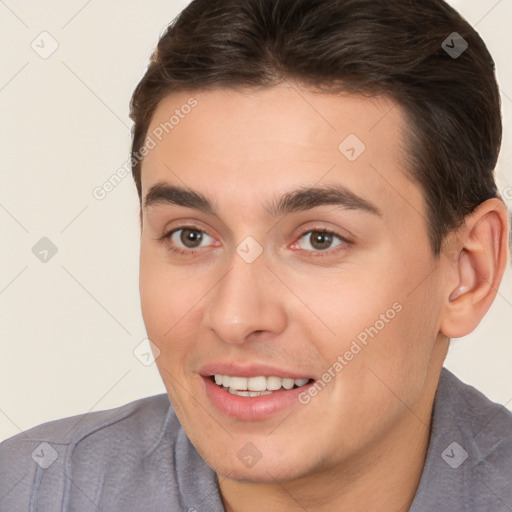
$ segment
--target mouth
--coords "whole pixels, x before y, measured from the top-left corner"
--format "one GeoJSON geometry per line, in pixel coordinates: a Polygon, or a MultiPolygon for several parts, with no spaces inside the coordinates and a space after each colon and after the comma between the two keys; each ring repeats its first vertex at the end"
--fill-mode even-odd
{"type": "Polygon", "coordinates": [[[257,375],[258,371],[253,370],[241,371],[245,376],[216,373],[207,373],[202,375],[202,380],[204,384],[204,392],[208,401],[219,413],[232,419],[255,422],[269,419],[292,408],[300,407],[300,411],[305,411],[300,401],[300,396],[316,381],[312,378],[296,375],[289,375],[285,377],[277,375],[272,375],[272,371],[265,371],[266,375],[257,375]]]}
{"type": "Polygon", "coordinates": [[[314,382],[314,379],[303,378],[295,379],[286,377],[272,376],[265,377],[265,376],[246,377],[225,375],[221,374],[214,374],[209,377],[211,381],[224,391],[233,395],[252,398],[292,390],[306,386],[314,382]]]}

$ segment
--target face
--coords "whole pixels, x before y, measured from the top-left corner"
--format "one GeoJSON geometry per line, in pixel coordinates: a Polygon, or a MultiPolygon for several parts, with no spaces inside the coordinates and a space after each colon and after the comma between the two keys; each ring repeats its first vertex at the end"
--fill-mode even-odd
{"type": "Polygon", "coordinates": [[[149,338],[160,353],[155,360],[179,420],[199,453],[217,473],[232,479],[259,482],[297,479],[363,460],[382,441],[418,422],[411,411],[421,412],[431,398],[430,378],[440,369],[444,355],[439,337],[439,287],[441,273],[432,255],[426,231],[426,209],[420,188],[406,177],[403,161],[405,122],[402,110],[389,99],[317,93],[285,85],[249,93],[221,89],[169,95],[159,104],[148,131],[148,149],[142,165],[143,230],[141,239],[140,284],[142,311],[149,338]]]}

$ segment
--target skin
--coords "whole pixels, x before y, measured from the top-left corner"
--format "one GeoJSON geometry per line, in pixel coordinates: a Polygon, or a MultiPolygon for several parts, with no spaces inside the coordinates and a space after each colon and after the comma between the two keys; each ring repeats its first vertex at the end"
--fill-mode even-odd
{"type": "Polygon", "coordinates": [[[193,95],[199,104],[145,156],[142,166],[142,198],[159,181],[193,189],[213,199],[218,216],[181,206],[158,204],[143,209],[140,262],[141,309],[149,338],[160,351],[156,363],[180,421],[196,449],[217,474],[225,510],[247,512],[269,510],[407,511],[414,497],[425,461],[434,395],[450,338],[463,336],[475,329],[494,299],[506,265],[508,219],[503,201],[494,198],[481,204],[458,231],[451,234],[439,259],[432,256],[426,229],[426,210],[420,187],[405,176],[405,113],[391,99],[348,95],[319,94],[289,83],[245,94],[227,89],[173,93],[158,104],[148,134],[193,95]],[[291,408],[266,420],[252,421],[232,419],[216,410],[204,393],[199,367],[212,360],[269,363],[320,379],[365,327],[371,326],[397,301],[403,308],[306,406],[296,402],[291,408]],[[379,207],[382,217],[358,210],[326,206],[269,219],[261,204],[298,187],[339,183],[379,207]],[[348,134],[356,134],[367,149],[352,163],[337,148],[348,134]],[[204,232],[200,245],[185,245],[179,234],[162,242],[158,238],[185,225],[204,232]],[[256,238],[264,252],[250,265],[235,250],[248,235],[256,238]],[[327,229],[350,239],[350,245],[335,238],[320,259],[312,234],[327,229]],[[236,454],[250,441],[261,453],[261,459],[250,468],[242,464],[236,454]],[[188,255],[173,254],[170,246],[194,252],[188,255]]]}

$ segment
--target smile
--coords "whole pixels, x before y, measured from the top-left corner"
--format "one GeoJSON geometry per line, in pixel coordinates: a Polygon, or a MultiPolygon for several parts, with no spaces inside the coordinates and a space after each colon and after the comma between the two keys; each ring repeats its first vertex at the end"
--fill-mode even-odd
{"type": "Polygon", "coordinates": [[[254,397],[266,395],[279,391],[289,390],[303,386],[313,379],[304,378],[296,379],[274,376],[264,377],[266,376],[245,377],[216,374],[210,377],[216,384],[224,390],[234,395],[248,397],[254,397]]]}
{"type": "Polygon", "coordinates": [[[232,419],[251,421],[259,421],[268,419],[297,406],[301,406],[298,399],[299,395],[315,382],[313,378],[301,378],[281,377],[273,375],[267,376],[257,376],[244,377],[235,375],[217,374],[202,377],[206,397],[209,402],[219,413],[232,419]]]}

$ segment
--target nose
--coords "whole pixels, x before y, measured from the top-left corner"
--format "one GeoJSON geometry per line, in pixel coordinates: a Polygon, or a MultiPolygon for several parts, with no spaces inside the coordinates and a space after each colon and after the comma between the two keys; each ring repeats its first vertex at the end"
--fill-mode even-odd
{"type": "Polygon", "coordinates": [[[224,342],[234,344],[241,344],[247,341],[251,334],[261,332],[274,336],[285,330],[287,318],[283,300],[284,289],[279,294],[279,288],[283,286],[268,267],[263,254],[252,263],[248,263],[235,252],[229,267],[212,290],[205,314],[207,326],[214,331],[224,342]]]}

